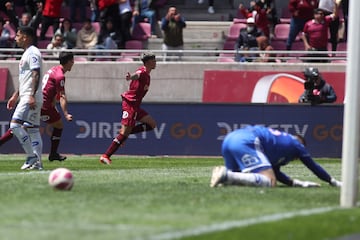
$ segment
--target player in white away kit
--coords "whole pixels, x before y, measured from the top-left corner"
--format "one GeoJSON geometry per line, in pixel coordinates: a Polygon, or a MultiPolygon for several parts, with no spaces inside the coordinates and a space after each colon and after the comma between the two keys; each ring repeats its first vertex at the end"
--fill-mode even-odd
{"type": "Polygon", "coordinates": [[[35,168],[42,169],[41,157],[42,149],[42,139],[39,131],[40,119],[40,115],[43,99],[41,88],[40,79],[42,60],[40,50],[32,45],[35,35],[34,30],[30,27],[20,27],[17,32],[15,38],[17,45],[25,50],[21,58],[19,65],[19,86],[7,102],[7,108],[10,110],[16,106],[10,124],[10,129],[19,141],[27,155],[27,159],[21,168],[21,170],[35,168]],[[18,105],[16,104],[19,99],[18,105]]]}

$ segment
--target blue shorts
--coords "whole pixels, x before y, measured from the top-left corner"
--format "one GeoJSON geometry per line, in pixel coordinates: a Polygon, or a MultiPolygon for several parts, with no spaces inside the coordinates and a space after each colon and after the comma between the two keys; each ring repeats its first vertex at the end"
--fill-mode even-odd
{"type": "Polygon", "coordinates": [[[241,129],[230,133],[226,136],[222,144],[222,154],[224,158],[226,168],[232,171],[239,172],[257,172],[272,168],[272,166],[268,159],[264,154],[262,148],[259,138],[255,136],[253,132],[246,129],[241,129]]]}

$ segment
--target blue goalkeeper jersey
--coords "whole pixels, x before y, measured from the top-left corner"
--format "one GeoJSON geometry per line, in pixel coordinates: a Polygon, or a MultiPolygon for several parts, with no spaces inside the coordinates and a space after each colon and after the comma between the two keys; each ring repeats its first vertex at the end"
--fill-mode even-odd
{"type": "Polygon", "coordinates": [[[260,140],[263,152],[267,157],[271,164],[278,180],[286,184],[289,184],[289,178],[284,174],[280,171],[280,167],[287,164],[293,160],[298,159],[319,178],[326,182],[330,182],[331,178],[329,174],[319,165],[314,161],[304,146],[300,143],[296,137],[288,133],[273,129],[260,126],[251,126],[244,129],[252,131],[260,140]]]}

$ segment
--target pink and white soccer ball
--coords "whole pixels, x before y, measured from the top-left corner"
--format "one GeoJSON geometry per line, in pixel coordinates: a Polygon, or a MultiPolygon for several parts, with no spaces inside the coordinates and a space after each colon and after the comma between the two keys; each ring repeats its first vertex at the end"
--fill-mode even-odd
{"type": "Polygon", "coordinates": [[[65,168],[58,168],[53,170],[52,170],[49,176],[48,181],[49,185],[55,189],[62,190],[71,190],[74,184],[74,180],[72,172],[69,169],[65,168]]]}

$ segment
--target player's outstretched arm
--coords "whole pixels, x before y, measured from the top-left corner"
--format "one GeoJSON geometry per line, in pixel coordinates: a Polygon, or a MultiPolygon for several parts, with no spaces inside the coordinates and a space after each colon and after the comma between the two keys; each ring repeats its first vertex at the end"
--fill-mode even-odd
{"type": "Polygon", "coordinates": [[[139,78],[139,73],[137,72],[133,73],[135,74],[130,74],[129,71],[126,76],[126,80],[128,81],[133,80],[135,80],[139,78]]]}

